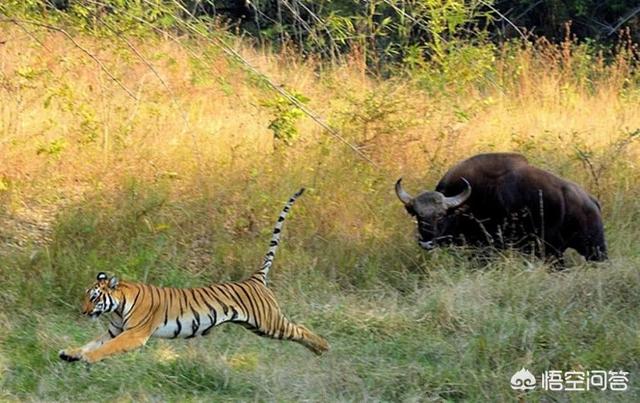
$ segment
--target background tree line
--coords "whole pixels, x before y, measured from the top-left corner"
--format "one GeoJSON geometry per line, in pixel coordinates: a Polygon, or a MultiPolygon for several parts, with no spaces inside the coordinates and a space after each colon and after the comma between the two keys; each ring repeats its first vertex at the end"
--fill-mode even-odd
{"type": "Polygon", "coordinates": [[[335,0],[15,0],[0,2],[0,14],[51,21],[53,25],[89,32],[93,35],[112,35],[143,36],[152,31],[204,36],[216,31],[219,38],[226,32],[240,34],[267,48],[293,50],[301,55],[333,62],[352,56],[361,61],[363,71],[387,77],[408,73],[432,89],[442,82],[456,83],[477,82],[493,85],[496,77],[491,71],[497,53],[508,50],[512,43],[516,46],[544,43],[560,47],[574,41],[588,58],[600,58],[606,63],[611,62],[622,52],[632,65],[639,58],[636,44],[640,39],[640,5],[634,0],[570,0],[377,0],[359,1],[335,0]]]}
{"type": "MultiPolygon", "coordinates": [[[[152,6],[159,3],[169,6],[183,5],[187,13],[197,16],[219,16],[241,25],[247,32],[279,38],[279,34],[294,38],[308,38],[334,28],[345,33],[362,32],[367,25],[362,22],[375,22],[395,28],[396,39],[410,38],[418,41],[423,34],[412,19],[429,21],[435,11],[444,9],[458,10],[457,21],[467,23],[489,11],[500,23],[491,25],[489,31],[497,38],[507,38],[515,34],[515,29],[507,19],[516,26],[533,34],[560,41],[564,37],[567,22],[572,22],[572,32],[581,38],[592,38],[600,40],[607,40],[622,28],[627,27],[636,32],[640,24],[640,4],[634,0],[489,0],[485,1],[435,0],[371,0],[367,1],[327,0],[312,1],[306,0],[177,0],[105,0],[103,9],[108,9],[110,3],[119,6],[152,6]],[[352,27],[343,19],[351,20],[352,27]]],[[[31,3],[42,3],[60,10],[68,10],[76,6],[88,7],[96,4],[91,0],[42,0],[31,3]]],[[[389,36],[393,30],[382,29],[389,36]]],[[[342,39],[338,31],[337,38],[342,39]]]]}

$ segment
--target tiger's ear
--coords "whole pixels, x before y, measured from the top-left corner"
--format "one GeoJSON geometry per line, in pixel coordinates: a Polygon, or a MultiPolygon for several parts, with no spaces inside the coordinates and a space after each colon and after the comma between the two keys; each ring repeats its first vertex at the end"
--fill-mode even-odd
{"type": "Polygon", "coordinates": [[[114,289],[118,284],[118,278],[114,276],[114,277],[111,278],[109,282],[109,288],[114,289]]]}
{"type": "Polygon", "coordinates": [[[96,278],[98,281],[105,280],[108,278],[107,274],[103,272],[99,272],[96,278]]]}

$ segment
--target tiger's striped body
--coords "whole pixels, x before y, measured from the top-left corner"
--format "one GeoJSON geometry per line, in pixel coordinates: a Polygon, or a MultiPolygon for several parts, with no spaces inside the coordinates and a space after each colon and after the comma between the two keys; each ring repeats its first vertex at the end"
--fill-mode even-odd
{"type": "Polygon", "coordinates": [[[108,333],[80,348],[61,351],[60,358],[69,361],[83,360],[92,363],[116,353],[127,351],[145,344],[149,337],[174,338],[188,338],[207,335],[215,326],[228,322],[238,323],[262,336],[299,342],[317,354],[323,353],[329,346],[325,339],[316,335],[303,326],[291,323],[283,315],[272,292],[266,287],[267,277],[278,246],[283,222],[291,206],[302,192],[303,188],[290,199],[281,213],[276,224],[268,252],[260,269],[247,279],[241,282],[224,283],[198,288],[169,288],[121,281],[100,272],[95,285],[86,292],[83,314],[95,317],[108,312],[112,313],[108,333]]]}

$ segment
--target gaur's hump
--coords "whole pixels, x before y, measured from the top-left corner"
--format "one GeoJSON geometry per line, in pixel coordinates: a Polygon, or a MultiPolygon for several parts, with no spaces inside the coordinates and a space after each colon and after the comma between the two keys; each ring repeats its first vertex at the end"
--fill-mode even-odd
{"type": "Polygon", "coordinates": [[[470,179],[475,178],[496,178],[524,166],[528,165],[528,161],[526,157],[517,153],[483,153],[471,157],[459,163],[455,166],[443,177],[442,182],[457,181],[460,176],[470,179]]]}
{"type": "Polygon", "coordinates": [[[517,153],[482,153],[469,158],[460,164],[467,163],[487,164],[506,165],[519,166],[524,164],[528,164],[527,158],[521,154],[517,153]]]}

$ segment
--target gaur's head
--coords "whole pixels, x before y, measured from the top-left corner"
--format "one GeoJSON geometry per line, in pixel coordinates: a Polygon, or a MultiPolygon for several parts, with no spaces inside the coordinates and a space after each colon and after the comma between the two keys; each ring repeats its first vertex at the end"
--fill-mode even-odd
{"type": "Polygon", "coordinates": [[[415,197],[410,196],[404,189],[401,182],[401,177],[396,183],[395,188],[397,196],[403,203],[408,213],[417,218],[418,230],[418,242],[421,247],[428,250],[433,249],[441,243],[448,243],[452,237],[447,235],[447,229],[455,218],[453,212],[464,204],[471,194],[472,189],[467,179],[461,178],[465,185],[465,189],[457,195],[448,197],[441,193],[436,191],[427,191],[420,194],[415,197]]]}
{"type": "Polygon", "coordinates": [[[109,278],[107,274],[103,272],[99,272],[96,278],[96,282],[91,287],[87,289],[84,296],[82,313],[96,319],[100,314],[114,311],[118,305],[118,300],[114,297],[113,292],[118,285],[118,279],[114,277],[109,278]]]}

